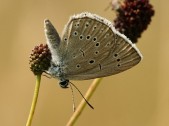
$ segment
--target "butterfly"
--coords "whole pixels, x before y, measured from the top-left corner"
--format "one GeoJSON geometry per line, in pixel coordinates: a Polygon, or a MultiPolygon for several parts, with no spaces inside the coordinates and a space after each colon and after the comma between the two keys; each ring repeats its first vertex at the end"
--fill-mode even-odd
{"type": "Polygon", "coordinates": [[[52,55],[51,65],[47,71],[48,74],[55,78],[59,79],[60,81],[59,83],[62,88],[66,88],[69,84],[69,80],[85,80],[97,78],[104,77],[120,73],[126,70],[131,68],[140,62],[142,58],[141,54],[137,47],[124,35],[120,33],[114,28],[112,23],[106,19],[95,14],[92,14],[88,12],[84,12],[79,14],[71,16],[62,33],[62,37],[60,37],[57,31],[50,21],[47,18],[44,22],[45,28],[45,34],[47,41],[47,43],[52,55]]]}

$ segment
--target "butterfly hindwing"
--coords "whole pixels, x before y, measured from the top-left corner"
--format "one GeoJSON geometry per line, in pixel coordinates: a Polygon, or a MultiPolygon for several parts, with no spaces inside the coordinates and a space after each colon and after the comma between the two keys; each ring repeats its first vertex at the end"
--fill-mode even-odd
{"type": "Polygon", "coordinates": [[[93,15],[89,13],[83,13],[72,17],[67,24],[63,33],[62,40],[60,48],[63,67],[63,71],[66,78],[71,79],[78,80],[85,79],[89,79],[107,76],[119,73],[128,69],[138,64],[141,59],[141,55],[135,45],[130,42],[126,37],[115,30],[111,23],[107,20],[96,15],[93,15]]]}

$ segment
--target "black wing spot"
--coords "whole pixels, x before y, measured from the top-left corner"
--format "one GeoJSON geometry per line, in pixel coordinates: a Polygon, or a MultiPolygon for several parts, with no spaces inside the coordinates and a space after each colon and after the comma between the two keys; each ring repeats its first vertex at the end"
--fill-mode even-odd
{"type": "Polygon", "coordinates": [[[85,26],[88,27],[89,25],[89,23],[86,23],[85,26]]]}
{"type": "Polygon", "coordinates": [[[96,51],[95,54],[97,55],[99,52],[100,51],[96,51]]]}
{"type": "Polygon", "coordinates": [[[98,47],[100,46],[100,43],[98,41],[95,46],[98,47]]]}
{"type": "Polygon", "coordinates": [[[119,55],[116,53],[115,52],[114,57],[117,57],[119,55]]]}
{"type": "Polygon", "coordinates": [[[67,38],[64,38],[65,43],[67,40],[67,38]]]}
{"type": "Polygon", "coordinates": [[[91,60],[90,59],[89,64],[93,64],[95,61],[96,60],[91,60]]]}
{"type": "Polygon", "coordinates": [[[78,34],[78,32],[76,31],[74,31],[74,36],[77,36],[78,34]]]}
{"type": "Polygon", "coordinates": [[[119,67],[122,65],[120,64],[116,65],[119,67]]]}
{"type": "Polygon", "coordinates": [[[117,59],[118,63],[120,60],[121,59],[117,59]]]}
{"type": "Polygon", "coordinates": [[[78,22],[76,23],[74,23],[76,24],[73,26],[78,27],[80,26],[80,23],[78,22]]]}
{"type": "Polygon", "coordinates": [[[93,29],[94,30],[98,27],[96,26],[94,26],[93,29]]]}
{"type": "Polygon", "coordinates": [[[76,68],[80,68],[80,64],[78,64],[77,63],[76,68]]]}
{"type": "Polygon", "coordinates": [[[97,39],[95,36],[93,39],[94,43],[97,39]]]}
{"type": "Polygon", "coordinates": [[[87,35],[86,39],[89,40],[91,36],[89,35],[87,35]]]}
{"type": "Polygon", "coordinates": [[[83,35],[80,35],[79,39],[82,40],[83,39],[83,35]]]}

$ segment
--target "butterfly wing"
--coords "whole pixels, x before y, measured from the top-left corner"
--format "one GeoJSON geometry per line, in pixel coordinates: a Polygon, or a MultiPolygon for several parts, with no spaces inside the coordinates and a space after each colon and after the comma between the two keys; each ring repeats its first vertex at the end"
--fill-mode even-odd
{"type": "Polygon", "coordinates": [[[131,43],[125,36],[121,34],[117,31],[115,29],[112,25],[112,23],[105,19],[96,15],[85,12],[78,15],[72,16],[68,23],[65,27],[62,38],[60,48],[61,54],[62,68],[65,78],[69,79],[78,80],[90,79],[107,76],[119,73],[128,69],[134,66],[140,62],[141,58],[141,54],[134,44],[131,43]]]}

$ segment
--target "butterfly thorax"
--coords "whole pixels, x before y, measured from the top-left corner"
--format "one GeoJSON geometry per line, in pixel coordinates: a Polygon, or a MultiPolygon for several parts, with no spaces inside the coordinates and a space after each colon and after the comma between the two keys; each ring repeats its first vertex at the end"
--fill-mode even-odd
{"type": "Polygon", "coordinates": [[[48,70],[47,73],[49,74],[54,78],[56,78],[60,80],[60,82],[59,83],[62,88],[67,88],[68,84],[69,84],[69,80],[67,79],[65,79],[64,73],[61,65],[56,65],[53,63],[51,63],[51,65],[48,70]]]}

